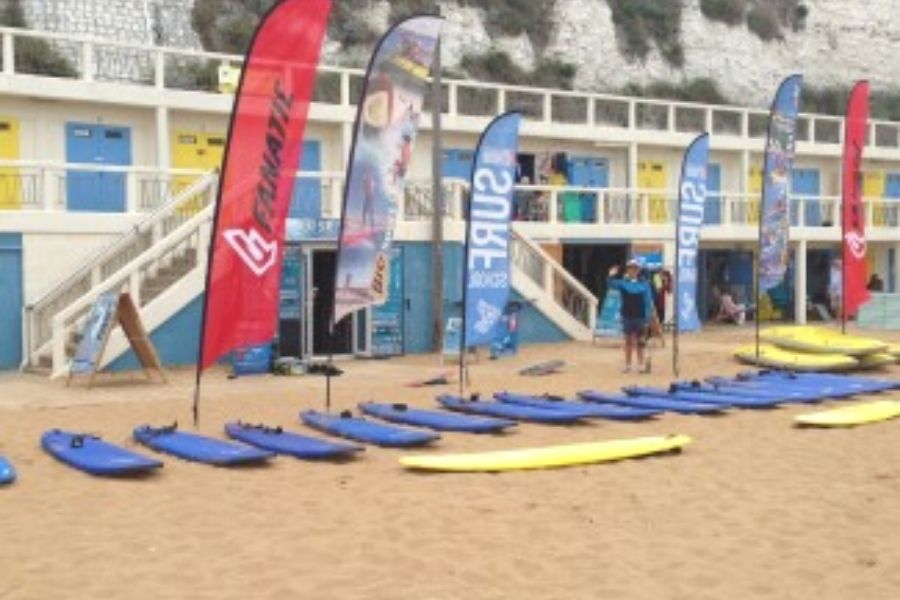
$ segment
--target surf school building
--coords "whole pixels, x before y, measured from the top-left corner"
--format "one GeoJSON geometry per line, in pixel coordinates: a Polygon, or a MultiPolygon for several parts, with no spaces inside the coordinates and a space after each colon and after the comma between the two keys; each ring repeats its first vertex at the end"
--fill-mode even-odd
{"type": "MultiPolygon", "coordinates": [[[[0,79],[0,367],[9,369],[21,366],[62,374],[90,306],[103,291],[129,290],[166,364],[190,364],[195,360],[209,230],[239,57],[3,28],[0,79]],[[71,71],[53,76],[32,72],[14,61],[16,45],[34,36],[76,55],[71,71]],[[122,75],[106,69],[108,55],[126,52],[143,68],[122,75]]],[[[444,317],[459,315],[462,284],[463,207],[474,145],[490,118],[511,107],[523,110],[512,243],[514,293],[523,303],[519,333],[522,343],[592,338],[609,266],[635,253],[660,257],[664,266],[674,264],[674,215],[680,163],[685,146],[702,130],[711,132],[711,161],[699,260],[699,306],[702,319],[716,313],[713,288],[730,291],[737,301],[752,301],[762,158],[768,114],[762,110],[449,80],[443,83],[441,160],[445,195],[443,305],[444,317]]],[[[290,215],[282,281],[278,345],[284,355],[308,357],[325,353],[325,301],[331,296],[343,179],[363,73],[359,70],[321,67],[290,215]]],[[[389,355],[432,350],[432,116],[423,117],[397,219],[389,298],[383,306],[361,311],[340,323],[336,351],[348,355],[389,355]]],[[[786,283],[760,306],[766,318],[806,321],[828,286],[828,266],[838,249],[842,119],[805,113],[799,121],[797,155],[792,180],[792,263],[786,283]]],[[[872,121],[863,165],[870,269],[885,281],[885,291],[898,292],[900,277],[900,123],[872,121]]],[[[105,360],[114,369],[136,364],[118,333],[110,341],[105,360]]]]}

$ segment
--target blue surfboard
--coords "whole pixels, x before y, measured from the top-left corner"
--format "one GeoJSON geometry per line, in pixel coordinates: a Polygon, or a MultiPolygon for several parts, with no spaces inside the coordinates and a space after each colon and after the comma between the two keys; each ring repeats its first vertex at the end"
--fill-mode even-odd
{"type": "Polygon", "coordinates": [[[155,428],[144,424],[134,429],[133,434],[134,439],[144,445],[157,451],[164,452],[185,460],[220,466],[227,466],[263,462],[273,457],[272,453],[258,448],[224,441],[191,433],[178,431],[176,426],[160,427],[155,428]]]}
{"type": "Polygon", "coordinates": [[[582,420],[583,416],[561,411],[506,403],[477,400],[468,400],[452,395],[440,395],[436,399],[441,405],[450,410],[466,413],[548,424],[570,424],[582,420]]]}
{"type": "Polygon", "coordinates": [[[622,389],[628,395],[652,396],[683,401],[714,404],[724,407],[759,408],[771,408],[779,403],[771,398],[755,398],[736,395],[730,395],[684,390],[680,390],[676,388],[665,389],[641,386],[631,386],[622,389]]]}
{"type": "Polygon", "coordinates": [[[549,396],[535,396],[505,392],[494,393],[495,398],[501,402],[552,410],[559,410],[576,414],[589,418],[602,418],[620,420],[634,420],[647,418],[658,414],[663,411],[653,409],[637,408],[615,405],[590,404],[586,403],[567,401],[563,399],[549,396]]]}
{"type": "Polygon", "coordinates": [[[706,381],[677,382],[672,384],[682,390],[703,393],[709,393],[756,398],[768,398],[783,403],[815,403],[834,396],[829,394],[824,386],[821,390],[810,388],[802,388],[798,386],[776,386],[757,385],[753,386],[717,379],[716,382],[706,381]]]}
{"type": "Polygon", "coordinates": [[[518,425],[514,420],[456,414],[443,411],[411,408],[404,404],[394,404],[366,402],[358,404],[360,410],[365,414],[392,422],[428,428],[440,431],[448,431],[474,433],[494,433],[518,425]]]}
{"type": "Polygon", "coordinates": [[[825,390],[833,391],[830,386],[823,386],[815,388],[810,386],[788,385],[771,385],[761,382],[741,382],[737,380],[723,377],[708,377],[704,381],[696,380],[688,382],[676,382],[687,390],[687,385],[699,391],[711,390],[717,393],[722,393],[740,395],[764,395],[775,398],[781,398],[788,402],[815,402],[831,397],[825,390]]]}
{"type": "Polygon", "coordinates": [[[440,439],[440,435],[436,433],[383,424],[352,416],[348,411],[340,414],[329,414],[307,409],[300,414],[301,420],[308,426],[323,432],[353,440],[385,447],[408,447],[425,445],[440,439]]]}
{"type": "MultiPolygon", "coordinates": [[[[817,400],[850,398],[863,392],[859,389],[846,386],[832,385],[824,382],[819,384],[797,383],[788,381],[742,380],[730,379],[722,377],[710,377],[705,380],[715,388],[727,393],[733,393],[737,390],[744,392],[760,392],[773,395],[785,394],[793,401],[802,401],[796,399],[796,394],[802,394],[817,400]]],[[[807,400],[812,403],[815,400],[807,400]]]]}
{"type": "Polygon", "coordinates": [[[68,432],[59,430],[52,430],[45,433],[41,440],[42,446],[51,456],[72,467],[93,475],[110,476],[127,475],[145,473],[162,467],[163,463],[153,458],[145,456],[106,442],[96,436],[88,434],[68,432]]]}
{"type": "Polygon", "coordinates": [[[828,373],[796,373],[787,371],[767,370],[745,372],[738,375],[739,379],[761,380],[768,381],[782,381],[787,380],[802,385],[810,385],[822,384],[849,387],[859,389],[861,393],[868,393],[884,391],[895,389],[900,389],[900,381],[894,381],[876,378],[828,373]]]}
{"type": "Polygon", "coordinates": [[[578,392],[578,396],[586,401],[615,404],[634,407],[658,409],[683,414],[712,414],[722,412],[725,407],[707,403],[700,403],[656,397],[609,393],[592,390],[578,392]]]}
{"type": "Polygon", "coordinates": [[[16,473],[11,463],[1,455],[0,458],[0,485],[10,484],[15,481],[16,473]]]}
{"type": "Polygon", "coordinates": [[[321,459],[344,458],[364,450],[363,446],[333,441],[307,436],[284,430],[280,427],[270,427],[262,425],[253,425],[239,422],[225,424],[225,430],[228,436],[239,441],[273,452],[303,459],[321,459]]]}

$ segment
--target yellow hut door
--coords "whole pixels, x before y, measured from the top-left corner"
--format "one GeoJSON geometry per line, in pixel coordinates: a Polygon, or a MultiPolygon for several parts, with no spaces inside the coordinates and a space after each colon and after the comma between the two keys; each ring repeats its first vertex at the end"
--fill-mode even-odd
{"type": "MultiPolygon", "coordinates": [[[[19,168],[0,164],[0,210],[20,209],[22,204],[22,189],[19,168]]],[[[0,117],[0,161],[17,161],[20,157],[20,125],[18,120],[10,117],[0,117]]]]}
{"type": "Polygon", "coordinates": [[[747,192],[751,195],[742,205],[745,207],[746,212],[744,213],[742,222],[750,224],[754,224],[759,222],[760,203],[763,181],[762,168],[753,166],[749,168],[747,192]]]}
{"type": "MultiPolygon", "coordinates": [[[[667,176],[665,165],[660,162],[649,162],[641,161],[638,166],[638,187],[644,190],[659,190],[663,192],[667,185],[667,176]]],[[[665,193],[650,193],[648,200],[648,219],[650,223],[661,224],[668,222],[668,213],[667,201],[665,193]]]]}
{"type": "MultiPolygon", "coordinates": [[[[221,134],[209,134],[200,132],[184,131],[176,131],[173,140],[172,160],[174,168],[201,171],[208,171],[221,168],[224,152],[225,136],[221,134]]],[[[199,174],[182,174],[175,177],[173,183],[173,193],[178,193],[188,187],[199,178],[199,174]]],[[[194,214],[202,208],[202,200],[197,196],[185,202],[180,210],[184,214],[190,215],[194,214]]]]}

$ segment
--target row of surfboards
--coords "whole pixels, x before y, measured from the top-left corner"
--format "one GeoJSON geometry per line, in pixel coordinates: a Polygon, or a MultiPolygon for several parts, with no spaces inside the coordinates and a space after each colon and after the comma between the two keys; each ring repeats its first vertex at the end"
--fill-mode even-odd
{"type": "MultiPolygon", "coordinates": [[[[555,397],[499,392],[490,400],[443,395],[436,399],[445,410],[415,409],[402,404],[360,403],[360,412],[390,424],[345,413],[337,415],[305,410],[300,416],[305,425],[351,442],[322,439],[272,427],[236,422],[225,424],[225,432],[233,442],[181,431],[176,426],[162,427],[141,426],[132,431],[135,440],[148,448],[186,460],[222,466],[264,462],[279,454],[304,459],[347,459],[364,449],[359,443],[390,447],[424,446],[440,439],[440,432],[499,433],[524,422],[565,425],[586,419],[645,420],[665,411],[686,414],[712,415],[733,408],[770,408],[786,403],[813,403],[900,388],[900,382],[829,374],[795,374],[775,371],[746,374],[733,378],[712,377],[703,382],[675,382],[667,389],[639,386],[623,388],[624,393],[609,393],[591,390],[580,392],[578,402],[555,397]]],[[[674,450],[690,442],[688,436],[672,435],[466,455],[426,455],[400,458],[403,465],[412,468],[442,470],[501,470],[549,467],[599,462],[674,450]]],[[[75,468],[97,475],[120,475],[150,471],[163,466],[160,460],[106,442],[95,435],[53,430],[42,436],[42,447],[55,458],[75,468]]],[[[848,426],[900,416],[900,401],[887,400],[796,417],[800,424],[824,426],[848,426]]],[[[0,457],[0,483],[9,483],[16,477],[11,465],[0,457]]]]}

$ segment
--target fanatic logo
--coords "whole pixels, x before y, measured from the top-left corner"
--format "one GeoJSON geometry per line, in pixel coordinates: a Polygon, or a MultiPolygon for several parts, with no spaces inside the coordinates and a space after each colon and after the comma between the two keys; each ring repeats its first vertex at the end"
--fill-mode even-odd
{"type": "Polygon", "coordinates": [[[251,271],[259,277],[275,264],[277,253],[277,245],[276,241],[268,242],[254,229],[247,231],[239,229],[230,229],[223,232],[224,239],[232,248],[251,271]]]}
{"type": "Polygon", "coordinates": [[[856,231],[848,231],[845,236],[845,240],[851,254],[858,260],[862,260],[866,254],[866,239],[856,231]]]}
{"type": "Polygon", "coordinates": [[[492,304],[480,299],[476,306],[479,318],[474,327],[479,334],[486,335],[492,329],[499,319],[502,313],[500,309],[492,304]]]}

